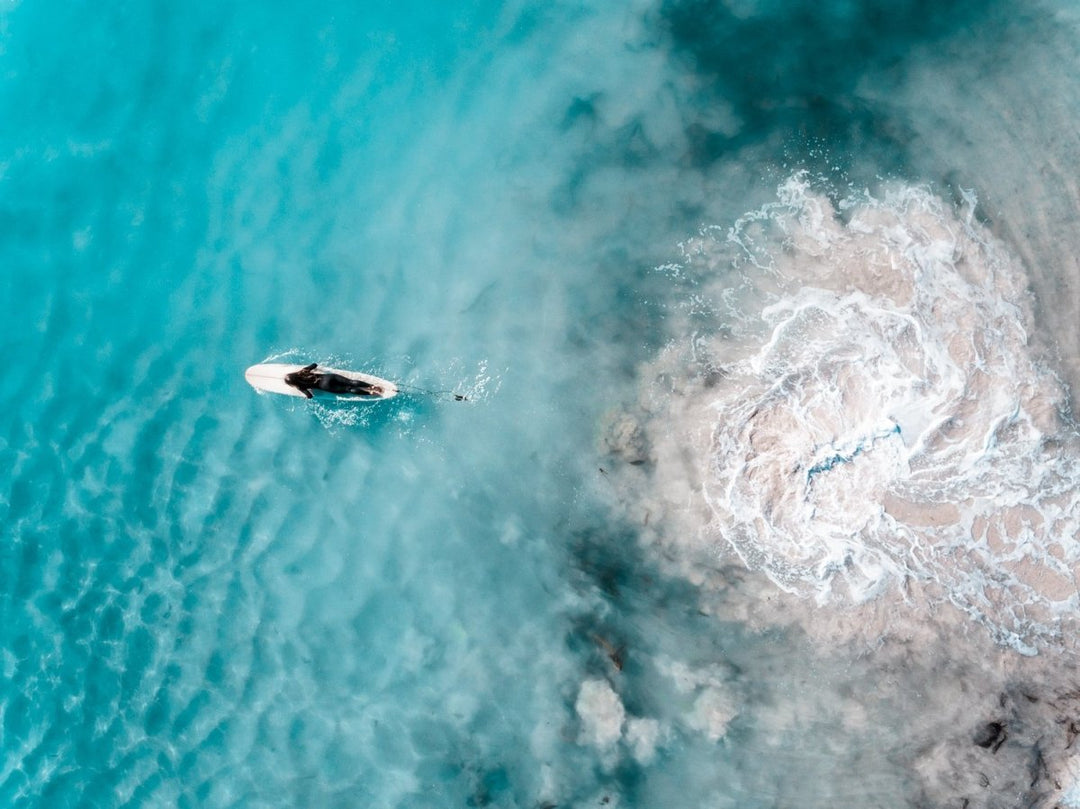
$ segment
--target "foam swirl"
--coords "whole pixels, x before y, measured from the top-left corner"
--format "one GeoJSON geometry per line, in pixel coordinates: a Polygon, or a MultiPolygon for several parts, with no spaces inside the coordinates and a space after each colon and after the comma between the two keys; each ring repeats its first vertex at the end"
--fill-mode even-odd
{"type": "MultiPolygon", "coordinates": [[[[863,602],[913,578],[990,628],[996,639],[1031,654],[1035,641],[1059,636],[1058,618],[1077,607],[1078,525],[1076,442],[1067,417],[1064,386],[1028,346],[1029,301],[1018,262],[974,220],[972,199],[955,211],[922,187],[893,187],[877,197],[864,193],[834,205],[799,174],[779,187],[779,200],[742,218],[727,233],[714,228],[686,245],[678,274],[696,286],[689,309],[709,334],[694,337],[694,355],[711,369],[682,390],[700,406],[678,405],[679,413],[704,413],[710,427],[699,475],[708,510],[705,534],[718,548],[731,547],[749,567],[763,570],[780,588],[818,599],[863,602]]],[[[670,430],[671,407],[645,428],[654,444],[683,438],[670,430]]],[[[670,349],[657,370],[670,376],[678,351],[670,349]]]]}

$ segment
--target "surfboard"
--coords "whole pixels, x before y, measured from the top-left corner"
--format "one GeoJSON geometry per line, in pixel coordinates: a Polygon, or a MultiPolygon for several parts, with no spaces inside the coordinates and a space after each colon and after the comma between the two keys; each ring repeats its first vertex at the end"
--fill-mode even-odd
{"type": "MultiPolygon", "coordinates": [[[[245,380],[260,393],[272,393],[305,398],[304,393],[285,382],[285,375],[301,370],[305,366],[296,364],[264,363],[251,366],[244,372],[245,380]]],[[[362,396],[351,394],[335,394],[317,390],[311,390],[315,396],[362,401],[370,401],[391,398],[399,392],[395,383],[372,375],[354,371],[324,367],[320,365],[315,369],[315,373],[325,372],[337,374],[351,379],[368,383],[381,389],[381,396],[362,396]]]]}

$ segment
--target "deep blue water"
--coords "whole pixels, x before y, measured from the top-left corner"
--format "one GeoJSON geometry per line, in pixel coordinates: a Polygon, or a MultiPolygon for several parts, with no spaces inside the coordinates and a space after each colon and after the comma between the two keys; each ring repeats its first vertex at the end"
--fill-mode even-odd
{"type": "MultiPolygon", "coordinates": [[[[936,119],[948,96],[920,105],[892,93],[928,55],[957,62],[955,83],[966,81],[976,53],[1037,37],[1050,12],[1016,20],[1004,3],[512,3],[67,3],[0,0],[0,294],[6,362],[0,396],[0,804],[13,807],[827,806],[875,795],[882,806],[907,806],[915,791],[887,727],[852,732],[811,711],[778,728],[771,715],[801,690],[801,672],[830,670],[806,640],[698,613],[692,585],[661,576],[605,500],[599,435],[606,411],[635,394],[634,368],[667,340],[663,264],[701,223],[725,222],[768,197],[782,173],[800,165],[855,184],[883,175],[943,184],[980,176],[979,135],[956,113],[958,134],[936,119]],[[422,388],[468,392],[468,403],[411,394],[391,403],[337,408],[257,395],[242,380],[246,366],[277,355],[372,371],[422,388]],[[627,716],[656,721],[657,737],[640,749],[588,743],[578,699],[587,680],[613,682],[627,716]],[[742,707],[721,741],[687,720],[697,698],[721,681],[742,707]],[[841,749],[872,750],[856,769],[836,764],[841,749]],[[698,673],[687,691],[670,671],[679,664],[698,673]]],[[[1004,169],[981,178],[988,200],[1003,199],[1014,178],[1004,169]]],[[[1069,113],[1052,104],[1048,129],[1066,131],[1069,113]]],[[[1067,15],[1056,30],[1076,39],[1067,15]]]]}

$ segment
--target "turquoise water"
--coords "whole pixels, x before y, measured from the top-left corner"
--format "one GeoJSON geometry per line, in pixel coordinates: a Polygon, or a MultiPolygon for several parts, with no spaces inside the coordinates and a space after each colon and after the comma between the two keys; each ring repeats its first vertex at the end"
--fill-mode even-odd
{"type": "MultiPolygon", "coordinates": [[[[1047,87],[1080,34],[1069,7],[1013,16],[1005,4],[676,2],[586,3],[91,4],[0,0],[0,299],[7,366],[0,390],[0,804],[13,807],[724,806],[914,805],[925,794],[910,761],[926,739],[897,732],[894,718],[916,707],[928,673],[879,695],[863,658],[837,657],[803,633],[700,605],[699,583],[662,572],[631,519],[614,508],[602,435],[610,410],[641,395],[637,368],[669,341],[674,289],[660,267],[701,224],[727,223],[775,195],[776,182],[800,166],[853,186],[886,177],[979,189],[985,212],[1031,266],[1036,290],[1070,285],[1057,227],[1078,208],[1062,168],[1032,180],[1031,154],[1065,167],[1076,146],[1070,88],[1048,88],[1039,128],[1016,127],[1009,159],[993,163],[1002,113],[1033,94],[1003,85],[993,107],[958,104],[989,51],[1007,53],[1047,87]],[[274,356],[363,369],[424,389],[462,391],[468,403],[413,393],[387,403],[335,406],[254,394],[242,370],[274,356]],[[837,721],[854,704],[866,721],[837,721]]],[[[1047,342],[1074,310],[1069,296],[1044,304],[1047,342]]]]}

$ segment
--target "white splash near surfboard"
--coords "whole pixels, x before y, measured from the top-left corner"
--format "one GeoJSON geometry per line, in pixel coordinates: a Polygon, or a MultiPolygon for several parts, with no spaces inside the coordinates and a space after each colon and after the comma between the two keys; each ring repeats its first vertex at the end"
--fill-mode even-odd
{"type": "MultiPolygon", "coordinates": [[[[308,366],[296,364],[270,363],[252,365],[244,372],[245,380],[260,393],[273,393],[297,397],[306,398],[305,392],[286,381],[286,376],[303,371],[308,366]]],[[[361,401],[370,401],[388,399],[398,394],[398,387],[395,383],[376,376],[355,371],[330,368],[318,366],[314,373],[319,374],[333,374],[352,381],[369,385],[377,392],[372,395],[363,395],[344,392],[340,393],[328,392],[314,388],[310,389],[314,395],[361,401]]]]}

